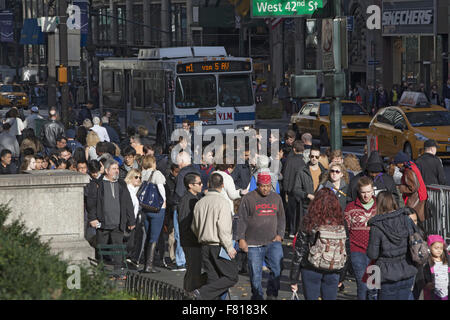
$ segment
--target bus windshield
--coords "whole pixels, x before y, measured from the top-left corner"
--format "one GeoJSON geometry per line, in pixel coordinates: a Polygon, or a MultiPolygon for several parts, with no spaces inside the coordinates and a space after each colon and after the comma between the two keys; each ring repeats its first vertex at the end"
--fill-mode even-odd
{"type": "Polygon", "coordinates": [[[225,107],[245,106],[249,106],[253,105],[253,96],[250,78],[249,74],[239,75],[219,75],[219,102],[220,106],[225,107]]]}
{"type": "Polygon", "coordinates": [[[193,76],[178,76],[176,83],[176,108],[211,108],[216,107],[217,103],[216,86],[216,81],[215,76],[211,75],[193,76]]]}

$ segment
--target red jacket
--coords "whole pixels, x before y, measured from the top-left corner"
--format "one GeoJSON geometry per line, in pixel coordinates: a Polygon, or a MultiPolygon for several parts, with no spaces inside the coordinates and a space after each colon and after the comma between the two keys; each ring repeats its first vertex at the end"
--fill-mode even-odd
{"type": "Polygon", "coordinates": [[[344,212],[344,216],[348,226],[350,238],[350,248],[351,252],[357,252],[366,253],[367,247],[368,245],[370,228],[367,224],[372,217],[376,215],[376,204],[375,202],[369,210],[366,210],[361,203],[360,199],[358,198],[354,201],[349,203],[346,208],[344,212]]]}
{"type": "Polygon", "coordinates": [[[403,171],[402,182],[399,188],[400,191],[403,195],[403,199],[406,206],[413,208],[417,212],[418,218],[422,223],[425,219],[425,205],[427,198],[427,191],[426,186],[423,180],[420,172],[417,166],[412,162],[408,162],[405,166],[403,171]]]}

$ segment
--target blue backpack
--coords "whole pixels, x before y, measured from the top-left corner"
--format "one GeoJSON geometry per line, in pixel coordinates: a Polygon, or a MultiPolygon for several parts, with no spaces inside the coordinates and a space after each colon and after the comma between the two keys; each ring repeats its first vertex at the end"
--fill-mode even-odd
{"type": "Polygon", "coordinates": [[[152,178],[154,171],[153,171],[148,181],[143,182],[137,194],[138,201],[141,207],[144,212],[159,213],[164,202],[164,200],[160,194],[157,185],[150,182],[152,178]]]}

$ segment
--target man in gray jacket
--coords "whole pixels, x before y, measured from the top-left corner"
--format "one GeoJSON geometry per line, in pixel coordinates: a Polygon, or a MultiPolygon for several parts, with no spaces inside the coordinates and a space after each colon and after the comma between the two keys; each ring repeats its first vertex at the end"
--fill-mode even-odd
{"type": "Polygon", "coordinates": [[[213,172],[209,179],[209,188],[207,194],[195,204],[193,220],[191,227],[193,232],[202,246],[202,257],[203,267],[207,275],[207,284],[187,294],[191,297],[200,300],[215,300],[236,284],[238,280],[238,272],[237,265],[234,259],[236,255],[232,239],[232,212],[228,201],[221,194],[221,190],[224,188],[222,175],[213,172]]]}

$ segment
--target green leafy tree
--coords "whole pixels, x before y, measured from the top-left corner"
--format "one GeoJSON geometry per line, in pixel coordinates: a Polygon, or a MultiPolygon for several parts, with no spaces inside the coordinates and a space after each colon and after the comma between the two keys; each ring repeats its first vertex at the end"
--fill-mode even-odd
{"type": "Polygon", "coordinates": [[[108,278],[107,274],[100,267],[95,268],[80,266],[80,289],[69,289],[67,281],[71,274],[67,272],[69,264],[51,252],[49,243],[43,243],[36,230],[32,231],[28,230],[20,220],[15,220],[7,225],[5,223],[11,211],[8,205],[0,204],[0,300],[78,300],[85,299],[89,300],[112,299],[135,299],[119,289],[108,278]]]}

